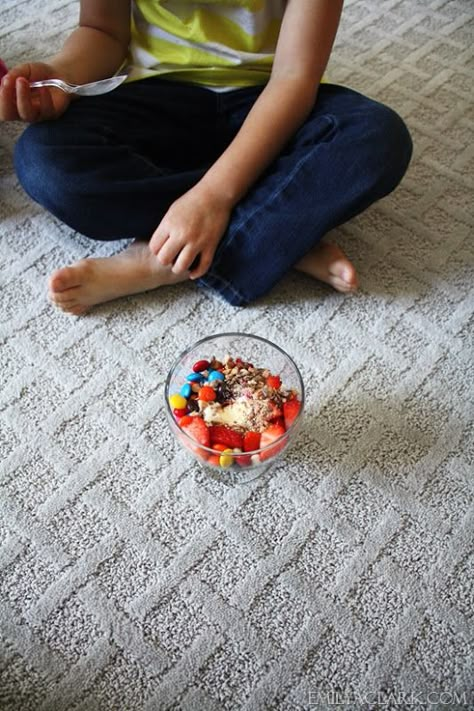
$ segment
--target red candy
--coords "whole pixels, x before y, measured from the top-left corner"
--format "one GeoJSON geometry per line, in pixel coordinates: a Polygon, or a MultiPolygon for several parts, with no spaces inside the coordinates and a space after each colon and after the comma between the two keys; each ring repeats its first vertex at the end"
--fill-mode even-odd
{"type": "Polygon", "coordinates": [[[193,365],[193,368],[192,368],[195,373],[201,372],[209,368],[210,364],[209,361],[203,359],[198,361],[193,365]]]}
{"type": "Polygon", "coordinates": [[[174,408],[173,410],[173,414],[174,414],[176,418],[180,419],[185,416],[188,412],[188,409],[186,408],[174,408]]]}

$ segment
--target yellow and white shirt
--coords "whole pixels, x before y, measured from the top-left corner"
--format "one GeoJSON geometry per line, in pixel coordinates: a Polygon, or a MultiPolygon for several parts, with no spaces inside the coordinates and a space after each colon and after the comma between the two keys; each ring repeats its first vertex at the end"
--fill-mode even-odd
{"type": "Polygon", "coordinates": [[[257,85],[269,80],[286,0],[135,0],[132,4],[132,35],[128,61],[131,80],[163,75],[170,79],[191,82],[218,89],[257,85]]]}

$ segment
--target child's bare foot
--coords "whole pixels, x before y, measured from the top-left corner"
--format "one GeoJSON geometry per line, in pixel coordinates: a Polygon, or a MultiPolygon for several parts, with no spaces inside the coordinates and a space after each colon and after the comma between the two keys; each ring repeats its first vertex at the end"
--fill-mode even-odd
{"type": "Polygon", "coordinates": [[[63,311],[75,315],[80,315],[88,311],[91,306],[124,296],[143,292],[165,285],[173,284],[188,279],[187,275],[178,276],[172,273],[169,267],[163,267],[149,249],[147,242],[135,242],[121,253],[107,258],[93,258],[83,259],[70,266],[55,271],[51,276],[49,282],[49,299],[63,311]]]}
{"type": "Polygon", "coordinates": [[[358,280],[355,268],[341,249],[336,245],[332,244],[320,243],[307,254],[295,266],[296,269],[305,273],[321,281],[330,285],[335,289],[340,292],[346,293],[355,291],[358,286],[358,280]]]}

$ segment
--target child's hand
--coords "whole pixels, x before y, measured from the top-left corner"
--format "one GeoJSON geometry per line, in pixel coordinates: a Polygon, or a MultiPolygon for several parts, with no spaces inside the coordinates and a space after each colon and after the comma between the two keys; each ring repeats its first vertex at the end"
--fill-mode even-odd
{"type": "Polygon", "coordinates": [[[55,76],[53,68],[43,63],[28,63],[13,68],[3,77],[0,87],[0,120],[6,121],[13,120],[20,120],[30,123],[58,118],[66,109],[70,105],[71,97],[60,90],[47,88],[30,89],[29,82],[51,78],[55,76]]]}
{"type": "Polygon", "coordinates": [[[219,197],[206,193],[198,184],[173,203],[152,236],[149,246],[162,265],[171,265],[174,274],[184,274],[194,265],[189,275],[192,280],[203,276],[210,266],[218,244],[226,229],[230,218],[231,207],[219,197]]]}

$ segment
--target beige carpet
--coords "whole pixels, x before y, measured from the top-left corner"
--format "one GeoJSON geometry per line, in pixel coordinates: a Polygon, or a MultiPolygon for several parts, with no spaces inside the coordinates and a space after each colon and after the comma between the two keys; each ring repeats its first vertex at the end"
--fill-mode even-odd
{"type": "MultiPolygon", "coordinates": [[[[362,287],[357,296],[344,298],[300,275],[290,274],[272,294],[247,309],[232,309],[189,284],[110,304],[79,320],[54,312],[45,299],[45,280],[50,270],[87,254],[104,254],[120,245],[97,246],[57,222],[23,195],[13,175],[11,156],[19,125],[0,125],[0,485],[0,708],[4,711],[196,710],[299,711],[343,705],[346,709],[474,708],[473,603],[473,141],[474,7],[471,0],[349,0],[330,68],[330,79],[350,85],[396,107],[412,130],[416,150],[410,171],[398,191],[337,232],[335,236],[358,265],[362,287]],[[237,489],[212,482],[175,447],[164,420],[163,378],[177,351],[206,333],[232,330],[259,333],[285,347],[301,367],[308,391],[307,414],[296,446],[269,477],[237,489]]],[[[78,3],[61,0],[1,1],[0,54],[10,64],[49,52],[75,23],[78,3]]]]}

